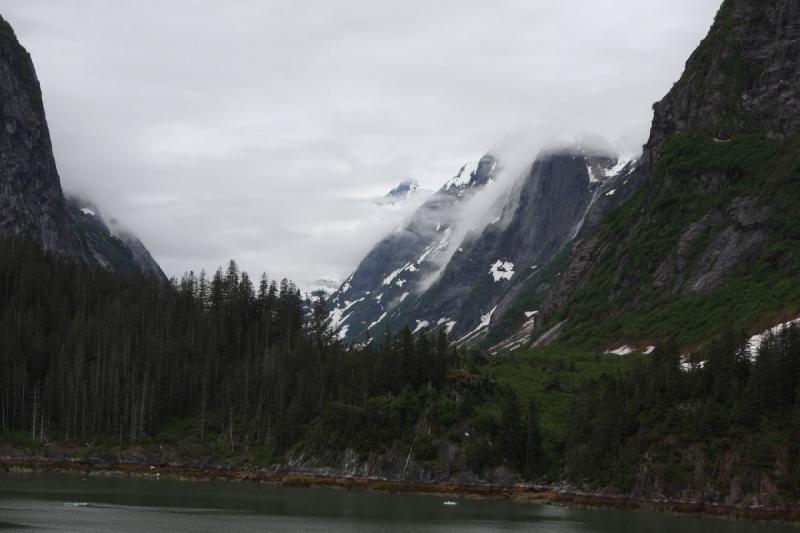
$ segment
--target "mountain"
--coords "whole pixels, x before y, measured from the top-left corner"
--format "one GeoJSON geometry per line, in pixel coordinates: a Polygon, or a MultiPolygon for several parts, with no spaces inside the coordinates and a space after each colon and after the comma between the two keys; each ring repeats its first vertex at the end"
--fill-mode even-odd
{"type": "Polygon", "coordinates": [[[48,252],[82,260],[88,263],[127,272],[135,271],[154,272],[161,277],[166,277],[142,243],[126,230],[113,233],[99,215],[99,209],[84,202],[69,200],[64,196],[54,157],[39,84],[31,58],[27,52],[18,42],[11,26],[0,16],[0,97],[3,103],[0,116],[3,126],[0,133],[0,236],[29,239],[37,243],[48,252]]]}
{"type": "Polygon", "coordinates": [[[104,218],[99,208],[90,201],[73,196],[67,198],[68,211],[80,237],[85,256],[90,261],[104,267],[123,272],[151,272],[166,281],[167,277],[144,245],[138,238],[123,227],[116,219],[112,218],[107,222],[104,218]]]}
{"type": "Polygon", "coordinates": [[[492,324],[503,322],[507,328],[533,323],[534,315],[517,298],[525,292],[539,292],[549,283],[551,274],[543,267],[586,228],[594,226],[607,205],[621,202],[636,190],[637,181],[631,179],[634,163],[575,147],[555,149],[541,153],[526,176],[513,182],[509,190],[490,191],[495,177],[502,168],[502,161],[487,155],[473,168],[465,166],[430,200],[421,206],[407,227],[388,236],[375,247],[332,299],[334,325],[342,326],[343,338],[352,341],[382,333],[385,327],[396,331],[408,325],[415,333],[425,327],[443,327],[459,343],[474,343],[483,339],[492,324]]]}
{"type": "Polygon", "coordinates": [[[558,281],[541,306],[540,335],[561,324],[561,340],[598,346],[625,343],[642,346],[655,338],[674,338],[681,346],[697,346],[730,322],[752,331],[800,314],[800,187],[800,87],[795,81],[800,68],[800,9],[794,1],[729,0],[723,3],[709,34],[687,61],[683,76],[654,108],[653,126],[638,170],[643,176],[642,188],[626,203],[610,215],[596,231],[585,235],[574,247],[558,281]]]}
{"type": "Polygon", "coordinates": [[[429,192],[422,188],[416,180],[409,179],[401,182],[376,202],[380,205],[394,205],[402,202],[416,195],[429,192]]]}
{"type": "Polygon", "coordinates": [[[365,257],[354,272],[330,298],[332,326],[341,328],[341,338],[351,341],[363,339],[365,335],[373,331],[394,307],[410,295],[411,291],[427,278],[440,270],[439,260],[448,250],[449,236],[453,234],[459,221],[461,207],[478,192],[491,183],[497,170],[497,161],[492,155],[485,155],[473,164],[466,164],[434,194],[418,208],[407,225],[393,232],[381,240],[365,257]]]}
{"type": "Polygon", "coordinates": [[[519,295],[527,293],[539,293],[549,283],[549,273],[543,268],[583,230],[590,212],[613,200],[622,198],[637,185],[626,180],[634,165],[616,157],[590,153],[577,148],[542,152],[536,160],[527,175],[516,181],[512,190],[487,212],[491,217],[487,223],[466,234],[441,273],[424,292],[417,292],[395,311],[394,325],[399,326],[412,322],[416,327],[447,325],[450,334],[457,344],[473,344],[484,339],[487,332],[497,324],[504,322],[519,325],[536,320],[529,302],[519,301],[519,295]]]}
{"type": "Polygon", "coordinates": [[[0,130],[0,234],[7,236],[23,236],[38,241],[45,250],[66,255],[81,255],[82,251],[80,240],[71,221],[55,164],[38,81],[30,56],[18,42],[12,28],[4,19],[0,18],[0,94],[3,104],[0,114],[3,126],[0,130]]]}

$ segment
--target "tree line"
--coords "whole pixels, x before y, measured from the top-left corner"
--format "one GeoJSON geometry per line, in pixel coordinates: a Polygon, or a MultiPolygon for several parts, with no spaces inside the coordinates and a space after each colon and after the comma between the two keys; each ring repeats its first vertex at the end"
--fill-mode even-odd
{"type": "Polygon", "coordinates": [[[504,423],[474,434],[471,440],[477,467],[504,463],[523,471],[540,444],[537,419],[531,430],[515,399],[486,377],[470,371],[470,357],[452,347],[443,328],[414,335],[407,327],[395,334],[386,331],[372,342],[355,348],[343,345],[330,325],[325,297],[307,298],[289,280],[271,280],[264,274],[255,281],[234,262],[210,275],[190,272],[166,284],[153,276],[113,272],[49,256],[28,242],[0,240],[0,429],[3,433],[26,432],[33,440],[83,443],[100,436],[121,444],[157,440],[179,430],[183,438],[208,444],[224,453],[237,454],[251,449],[265,450],[273,458],[299,444],[338,449],[355,447],[367,452],[386,448],[394,441],[416,446],[415,456],[435,455],[435,446],[419,435],[421,424],[434,424],[437,436],[468,420],[483,401],[502,402],[504,423]]]}

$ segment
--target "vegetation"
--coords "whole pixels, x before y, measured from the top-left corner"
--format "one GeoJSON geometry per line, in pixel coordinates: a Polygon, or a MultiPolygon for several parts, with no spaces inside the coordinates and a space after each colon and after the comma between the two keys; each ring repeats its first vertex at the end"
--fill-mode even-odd
{"type": "MultiPolygon", "coordinates": [[[[800,138],[794,137],[781,141],[750,135],[720,141],[705,133],[691,131],[676,134],[664,145],[655,176],[628,202],[611,214],[603,230],[608,244],[598,268],[576,295],[559,320],[569,316],[571,322],[562,339],[573,345],[592,347],[632,339],[659,339],[672,338],[682,346],[696,345],[713,337],[731,320],[745,324],[758,324],[800,312],[800,280],[797,269],[800,246],[800,213],[795,199],[800,196],[800,138]],[[659,267],[675,259],[671,255],[689,226],[713,211],[726,211],[736,198],[753,200],[769,209],[769,216],[763,227],[768,238],[756,258],[727,275],[722,285],[706,291],[692,291],[678,282],[665,286],[658,282],[659,267]]],[[[722,226],[712,226],[699,236],[682,259],[689,269],[712,239],[733,222],[721,222],[722,226]]]]}
{"type": "Polygon", "coordinates": [[[399,450],[420,461],[436,462],[438,450],[446,441],[458,445],[476,470],[501,465],[530,473],[541,464],[539,427],[528,427],[526,420],[539,421],[520,408],[515,395],[478,371],[479,358],[452,350],[443,330],[413,336],[407,328],[395,336],[387,332],[379,343],[358,350],[343,346],[329,326],[325,301],[307,301],[287,279],[277,283],[262,276],[257,286],[233,262],[210,277],[190,273],[166,286],[154,277],[116,273],[46,256],[32,243],[0,241],[0,426],[5,442],[40,446],[44,443],[80,443],[88,454],[117,445],[181,443],[200,455],[229,461],[270,462],[294,451],[355,451],[387,453],[399,450]],[[488,404],[501,406],[497,412],[482,410],[488,404]]]}
{"type": "Polygon", "coordinates": [[[570,431],[567,461],[569,477],[577,481],[588,481],[597,486],[611,485],[629,491],[635,482],[639,468],[643,465],[663,484],[666,494],[676,494],[690,487],[702,491],[707,483],[723,483],[725,464],[729,464],[741,479],[759,480],[769,474],[785,496],[800,497],[800,335],[800,330],[795,326],[766,339],[754,359],[743,342],[743,336],[728,328],[714,341],[704,356],[709,358],[681,370],[677,346],[669,344],[660,346],[649,359],[639,361],[629,371],[619,374],[607,374],[587,385],[575,401],[570,431]]]}

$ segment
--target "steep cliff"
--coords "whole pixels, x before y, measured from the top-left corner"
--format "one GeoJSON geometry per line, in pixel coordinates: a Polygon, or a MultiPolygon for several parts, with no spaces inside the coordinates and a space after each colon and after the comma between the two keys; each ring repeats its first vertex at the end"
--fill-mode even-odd
{"type": "Polygon", "coordinates": [[[59,180],[44,112],[40,88],[30,56],[18,42],[11,27],[4,19],[0,18],[0,90],[2,127],[0,133],[0,234],[37,240],[46,250],[62,254],[83,257],[83,250],[75,228],[70,218],[59,180]]]}
{"type": "Polygon", "coordinates": [[[682,77],[654,108],[653,124],[638,172],[642,172],[643,188],[605,221],[598,231],[588,233],[575,245],[571,258],[540,310],[543,328],[568,320],[563,339],[599,344],[671,337],[686,345],[702,342],[729,320],[747,328],[800,312],[800,254],[800,208],[795,200],[800,196],[800,85],[797,81],[800,68],[800,6],[789,0],[766,3],[752,0],[727,0],[722,6],[708,35],[689,59],[682,77]]]}
{"type": "Polygon", "coordinates": [[[39,243],[42,248],[57,255],[67,256],[112,269],[129,272],[136,271],[153,272],[165,279],[163,273],[142,243],[129,232],[112,233],[100,216],[97,207],[88,208],[86,202],[75,203],[67,200],[63,193],[55,162],[39,84],[30,56],[19,43],[10,25],[0,16],[0,120],[2,124],[0,131],[0,237],[21,238],[39,243]]]}
{"type": "Polygon", "coordinates": [[[383,238],[365,257],[354,272],[330,298],[331,316],[334,327],[341,327],[341,338],[351,341],[362,341],[367,334],[374,335],[382,332],[388,314],[419,288],[423,282],[442,268],[439,258],[447,254],[450,237],[457,229],[460,219],[460,208],[495,178],[498,163],[493,156],[487,155],[474,163],[465,165],[418,209],[408,223],[383,238]]]}

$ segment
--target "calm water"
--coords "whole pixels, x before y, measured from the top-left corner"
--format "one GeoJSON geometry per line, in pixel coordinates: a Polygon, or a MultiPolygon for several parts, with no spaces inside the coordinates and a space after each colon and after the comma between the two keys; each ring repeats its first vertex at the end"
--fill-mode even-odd
{"type": "Polygon", "coordinates": [[[167,480],[86,479],[73,475],[43,474],[0,474],[0,531],[15,531],[39,529],[57,531],[219,532],[223,531],[386,532],[415,533],[419,532],[528,531],[551,533],[593,532],[700,533],[755,533],[800,532],[800,528],[778,524],[764,524],[636,511],[594,510],[527,504],[498,500],[483,500],[389,494],[314,488],[289,488],[243,483],[209,482],[183,482],[167,480]],[[448,499],[459,503],[455,506],[443,504],[448,499]]]}

